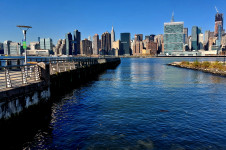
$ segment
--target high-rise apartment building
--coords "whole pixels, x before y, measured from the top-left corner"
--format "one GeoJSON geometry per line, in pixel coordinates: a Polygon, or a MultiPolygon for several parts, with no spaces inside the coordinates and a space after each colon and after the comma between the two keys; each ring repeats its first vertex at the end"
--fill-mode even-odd
{"type": "Polygon", "coordinates": [[[146,48],[147,54],[156,55],[157,53],[157,43],[153,41],[149,41],[146,46],[146,48]]]}
{"type": "MultiPolygon", "coordinates": [[[[184,30],[184,23],[182,22],[172,22],[168,23],[164,23],[164,53],[167,54],[171,55],[173,51],[174,52],[181,52],[183,51],[184,37],[183,28],[184,30]]],[[[174,20],[173,18],[172,20],[174,20]]]]}
{"type": "Polygon", "coordinates": [[[143,34],[135,34],[135,36],[134,40],[132,44],[132,48],[133,52],[132,50],[133,55],[141,55],[142,53],[143,47],[144,49],[143,44],[143,40],[142,42],[143,38],[143,34]]]}
{"type": "Polygon", "coordinates": [[[87,39],[83,40],[81,42],[81,54],[84,55],[88,56],[93,54],[92,47],[92,41],[90,41],[87,39]]]}
{"type": "Polygon", "coordinates": [[[21,44],[16,42],[11,42],[10,45],[10,55],[13,56],[18,56],[22,54],[21,48],[21,44]]]}
{"type": "Polygon", "coordinates": [[[55,55],[60,55],[58,56],[65,55],[66,55],[66,40],[65,39],[61,40],[63,39],[59,39],[54,51],[55,55]]]}
{"type": "Polygon", "coordinates": [[[72,35],[70,32],[65,35],[66,43],[66,55],[74,55],[73,52],[73,42],[72,35]]]}
{"type": "Polygon", "coordinates": [[[101,48],[102,54],[108,54],[110,52],[111,48],[111,34],[107,32],[106,32],[102,34],[101,39],[101,48]]]}
{"type": "Polygon", "coordinates": [[[120,48],[121,46],[120,51],[120,55],[131,55],[131,49],[130,45],[131,47],[130,40],[131,42],[130,37],[130,33],[120,33],[120,38],[121,44],[120,48]]]}
{"type": "Polygon", "coordinates": [[[97,34],[96,33],[93,37],[93,55],[98,55],[99,53],[99,35],[97,34]]]}

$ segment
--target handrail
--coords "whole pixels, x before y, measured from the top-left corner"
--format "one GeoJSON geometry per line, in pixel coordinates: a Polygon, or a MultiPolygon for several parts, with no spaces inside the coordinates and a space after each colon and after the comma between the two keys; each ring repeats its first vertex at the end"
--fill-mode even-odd
{"type": "MultiPolygon", "coordinates": [[[[0,66],[0,90],[7,88],[12,88],[21,86],[35,82],[40,81],[41,81],[41,68],[42,64],[28,64],[24,65],[14,65],[0,66]]],[[[112,60],[113,59],[97,58],[74,58],[72,59],[57,59],[45,62],[44,61],[45,65],[49,65],[49,75],[52,75],[77,69],[82,68],[89,67],[93,65],[106,63],[107,62],[111,62],[112,60]]]]}
{"type": "Polygon", "coordinates": [[[0,66],[0,68],[16,68],[26,66],[33,66],[37,64],[27,64],[25,65],[12,65],[4,66],[0,66]]]}

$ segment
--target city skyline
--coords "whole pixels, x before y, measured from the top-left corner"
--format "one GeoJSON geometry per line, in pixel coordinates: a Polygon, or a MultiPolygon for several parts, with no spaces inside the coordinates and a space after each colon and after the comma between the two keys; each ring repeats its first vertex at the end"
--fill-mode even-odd
{"type": "Polygon", "coordinates": [[[219,12],[225,14],[225,11],[222,7],[226,2],[222,0],[212,1],[207,2],[202,0],[198,2],[193,7],[192,3],[194,0],[183,2],[173,0],[169,2],[165,0],[162,2],[151,2],[145,0],[139,3],[135,1],[123,2],[117,5],[117,1],[112,2],[100,1],[96,2],[88,1],[84,2],[67,0],[69,1],[62,3],[51,0],[42,5],[44,1],[40,0],[39,3],[36,3],[25,0],[21,1],[21,3],[12,3],[16,0],[12,0],[10,4],[5,0],[0,3],[3,7],[0,11],[4,20],[4,22],[0,25],[1,29],[0,36],[0,41],[10,40],[20,42],[23,37],[20,30],[19,30],[14,26],[21,24],[31,25],[33,28],[28,32],[27,37],[28,42],[37,41],[37,37],[41,37],[45,38],[49,37],[53,39],[53,43],[56,44],[58,40],[64,38],[65,33],[71,32],[75,29],[82,31],[82,39],[86,38],[90,35],[101,34],[106,31],[110,32],[113,25],[116,32],[115,36],[115,40],[120,39],[120,33],[129,32],[133,35],[140,33],[145,35],[156,34],[163,34],[163,22],[170,22],[172,11],[175,15],[175,21],[184,21],[184,26],[188,28],[188,34],[191,35],[192,26],[197,26],[201,27],[203,32],[207,30],[215,31],[213,22],[216,14],[215,5],[219,10],[219,12]],[[140,13],[136,15],[132,8],[136,6],[141,8],[140,13]],[[119,11],[109,11],[105,14],[99,12],[110,10],[112,7],[119,11]],[[102,11],[93,12],[95,8],[102,11]],[[23,6],[27,8],[24,12],[22,10],[23,6]],[[137,23],[142,20],[142,25],[137,23]],[[140,15],[143,14],[147,14],[147,11],[149,15],[140,15]],[[21,13],[16,13],[17,11],[21,11],[21,13]],[[48,17],[44,14],[48,13],[48,17]],[[156,7],[150,7],[154,5],[156,7]]]}

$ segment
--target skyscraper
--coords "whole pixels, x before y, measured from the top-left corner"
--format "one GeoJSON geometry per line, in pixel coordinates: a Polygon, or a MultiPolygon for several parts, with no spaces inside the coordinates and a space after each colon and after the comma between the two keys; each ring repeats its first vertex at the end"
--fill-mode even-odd
{"type": "Polygon", "coordinates": [[[0,43],[0,54],[4,54],[4,48],[3,43],[0,43]]]}
{"type": "Polygon", "coordinates": [[[134,40],[137,41],[143,41],[143,34],[135,34],[134,40]]]}
{"type": "Polygon", "coordinates": [[[184,35],[183,31],[184,27],[184,22],[174,22],[174,15],[173,13],[172,18],[170,23],[164,23],[164,53],[167,54],[171,55],[173,51],[174,52],[181,52],[183,51],[184,35]]]}
{"type": "Polygon", "coordinates": [[[112,47],[112,51],[113,55],[118,56],[119,48],[120,50],[120,40],[116,40],[118,41],[114,41],[112,47]]]}
{"type": "Polygon", "coordinates": [[[74,40],[73,44],[74,42],[73,47],[74,51],[74,55],[80,54],[80,48],[81,34],[78,30],[75,30],[74,33],[74,40]]]}
{"type": "Polygon", "coordinates": [[[93,37],[93,55],[98,55],[99,53],[99,35],[97,34],[96,33],[93,37]]]}
{"type": "Polygon", "coordinates": [[[53,48],[52,39],[50,38],[41,38],[40,41],[40,49],[43,50],[49,50],[49,53],[52,54],[53,54],[53,48]]]}
{"type": "Polygon", "coordinates": [[[52,39],[50,38],[45,38],[45,49],[48,50],[52,51],[53,50],[53,46],[52,39]]]}
{"type": "Polygon", "coordinates": [[[115,40],[115,32],[113,27],[112,25],[111,36],[111,45],[113,45],[113,43],[115,40]]]}
{"type": "Polygon", "coordinates": [[[133,50],[133,55],[138,55],[142,54],[143,46],[143,40],[142,42],[143,35],[141,34],[135,34],[135,38],[134,39],[132,48],[133,50]]]}
{"type": "Polygon", "coordinates": [[[152,34],[150,36],[150,41],[154,41],[155,36],[156,35],[152,34]]]}
{"type": "Polygon", "coordinates": [[[21,44],[16,42],[10,42],[10,55],[13,56],[17,56],[21,55],[21,44]]]}
{"type": "Polygon", "coordinates": [[[87,39],[83,40],[81,42],[81,54],[86,55],[88,56],[93,54],[92,47],[92,42],[87,39]]]}
{"type": "Polygon", "coordinates": [[[61,40],[63,39],[59,39],[57,44],[55,48],[55,52],[54,50],[55,55],[65,55],[66,53],[66,40],[65,39],[61,40]]]}
{"type": "Polygon", "coordinates": [[[162,53],[163,52],[162,49],[163,39],[163,35],[161,34],[157,35],[156,35],[154,40],[157,44],[157,47],[158,53],[162,53]]]}
{"type": "Polygon", "coordinates": [[[66,43],[66,55],[73,55],[73,50],[72,52],[73,48],[73,44],[72,35],[70,32],[65,35],[66,43]]]}
{"type": "Polygon", "coordinates": [[[220,47],[221,46],[222,34],[222,29],[221,31],[222,28],[220,24],[218,26],[218,36],[216,41],[216,45],[220,47]]]}
{"type": "Polygon", "coordinates": [[[192,29],[192,50],[198,50],[198,27],[197,26],[193,26],[192,29]]]}
{"type": "Polygon", "coordinates": [[[201,50],[203,50],[204,46],[203,48],[204,42],[204,34],[202,33],[201,32],[198,36],[198,46],[200,47],[197,47],[201,50]]]}
{"type": "Polygon", "coordinates": [[[208,47],[209,43],[208,43],[210,35],[210,31],[205,31],[204,40],[204,49],[207,50],[208,50],[208,47]]]}
{"type": "Polygon", "coordinates": [[[88,36],[88,40],[91,41],[92,41],[91,36],[88,36]]]}
{"type": "Polygon", "coordinates": [[[184,36],[184,43],[187,44],[188,44],[188,28],[184,28],[183,30],[184,36]]]}
{"type": "Polygon", "coordinates": [[[131,42],[130,37],[130,33],[120,33],[120,38],[121,44],[120,51],[120,55],[131,55],[131,48],[130,45],[131,47],[130,40],[131,42]]]}
{"type": "Polygon", "coordinates": [[[106,32],[102,34],[101,39],[101,46],[102,54],[108,54],[110,52],[111,48],[111,34],[107,32],[106,32]]]}
{"type": "Polygon", "coordinates": [[[221,26],[221,31],[223,31],[223,14],[218,12],[217,10],[217,14],[215,16],[215,25],[214,36],[218,36],[218,30],[219,32],[218,28],[220,24],[221,26]]]}
{"type": "Polygon", "coordinates": [[[6,42],[5,40],[3,44],[4,48],[4,54],[6,55],[10,55],[10,44],[12,41],[7,40],[6,42]]]}
{"type": "Polygon", "coordinates": [[[40,49],[45,50],[46,49],[45,46],[45,38],[41,38],[40,41],[40,49]]]}

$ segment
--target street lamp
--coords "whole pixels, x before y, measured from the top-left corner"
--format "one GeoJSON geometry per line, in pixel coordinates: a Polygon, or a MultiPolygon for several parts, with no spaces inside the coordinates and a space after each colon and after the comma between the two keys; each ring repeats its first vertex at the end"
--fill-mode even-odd
{"type": "Polygon", "coordinates": [[[33,27],[29,26],[17,25],[17,27],[18,27],[22,30],[24,37],[23,43],[23,47],[25,51],[25,62],[23,63],[27,64],[27,54],[26,47],[27,49],[26,44],[26,34],[29,29],[33,27]]]}

